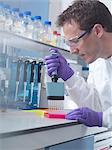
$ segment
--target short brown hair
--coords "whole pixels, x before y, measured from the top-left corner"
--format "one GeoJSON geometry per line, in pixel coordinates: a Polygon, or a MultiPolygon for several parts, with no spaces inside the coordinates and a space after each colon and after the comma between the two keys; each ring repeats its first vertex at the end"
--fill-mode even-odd
{"type": "Polygon", "coordinates": [[[71,20],[74,20],[78,25],[79,23],[80,29],[84,30],[88,30],[88,29],[93,27],[96,24],[101,24],[104,29],[108,32],[112,32],[112,16],[110,12],[106,6],[101,2],[97,0],[75,0],[71,6],[70,6],[58,16],[57,25],[59,26],[63,26],[66,22],[71,23],[71,20]]]}

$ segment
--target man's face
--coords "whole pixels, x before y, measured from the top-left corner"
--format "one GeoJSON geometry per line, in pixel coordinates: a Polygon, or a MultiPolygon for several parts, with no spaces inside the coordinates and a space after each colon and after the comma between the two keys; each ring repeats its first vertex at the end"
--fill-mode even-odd
{"type": "Polygon", "coordinates": [[[70,48],[71,53],[74,53],[79,55],[85,62],[89,64],[90,63],[91,63],[97,59],[100,55],[100,48],[99,41],[97,37],[93,32],[91,28],[91,31],[87,33],[86,31],[80,30],[79,26],[78,25],[78,24],[73,21],[70,23],[68,23],[64,24],[63,29],[65,37],[66,40],[68,41],[70,48]],[[85,35],[83,36],[77,41],[77,37],[80,37],[81,35],[85,35]]]}

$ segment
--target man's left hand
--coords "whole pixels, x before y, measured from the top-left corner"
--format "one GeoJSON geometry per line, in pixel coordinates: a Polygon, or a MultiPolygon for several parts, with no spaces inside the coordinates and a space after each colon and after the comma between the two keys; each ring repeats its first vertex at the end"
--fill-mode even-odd
{"type": "Polygon", "coordinates": [[[72,111],[65,116],[66,119],[75,120],[79,121],[78,122],[90,127],[95,126],[103,127],[102,126],[102,117],[103,113],[101,112],[97,112],[90,109],[86,107],[81,107],[83,108],[79,108],[72,111]]]}

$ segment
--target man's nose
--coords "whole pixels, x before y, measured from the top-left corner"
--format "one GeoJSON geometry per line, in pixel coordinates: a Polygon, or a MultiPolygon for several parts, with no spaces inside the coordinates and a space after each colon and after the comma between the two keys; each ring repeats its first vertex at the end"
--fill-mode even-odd
{"type": "Polygon", "coordinates": [[[70,47],[70,52],[73,54],[79,54],[79,49],[78,48],[70,47]]]}

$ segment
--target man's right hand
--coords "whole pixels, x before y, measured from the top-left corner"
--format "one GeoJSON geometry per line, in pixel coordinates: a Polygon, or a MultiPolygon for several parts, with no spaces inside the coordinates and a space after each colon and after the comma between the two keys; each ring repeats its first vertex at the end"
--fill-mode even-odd
{"type": "Polygon", "coordinates": [[[55,53],[57,54],[55,55],[50,55],[45,57],[45,62],[47,66],[48,75],[51,76],[52,76],[52,73],[57,70],[58,79],[59,78],[61,78],[65,81],[69,79],[74,73],[74,72],[70,67],[65,58],[61,55],[57,49],[52,49],[50,50],[52,54],[52,50],[54,54],[55,53]]]}

